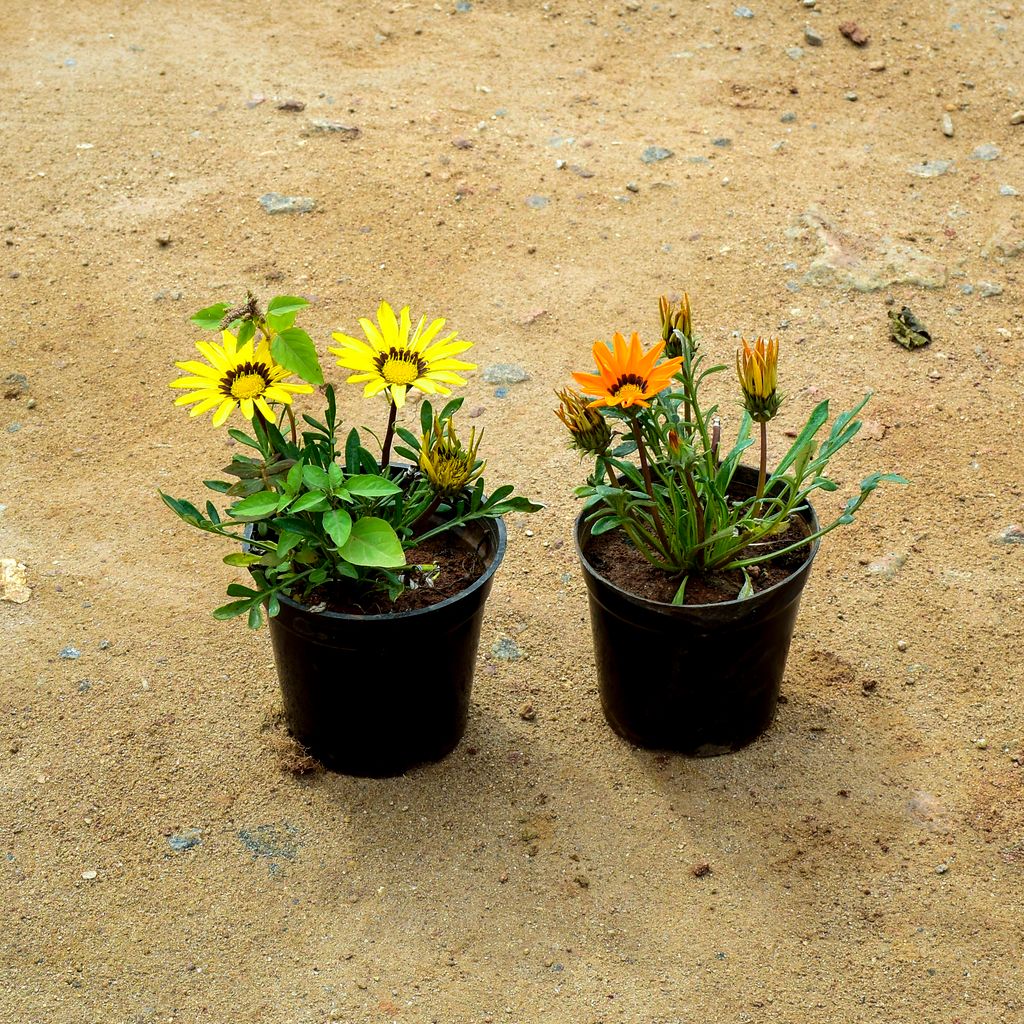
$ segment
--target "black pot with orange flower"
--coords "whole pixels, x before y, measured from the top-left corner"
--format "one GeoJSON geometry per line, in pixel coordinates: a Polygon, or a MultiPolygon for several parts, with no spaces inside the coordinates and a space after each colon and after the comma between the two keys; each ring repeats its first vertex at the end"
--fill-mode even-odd
{"type": "Polygon", "coordinates": [[[702,757],[736,750],[756,739],[773,721],[802,593],[822,536],[850,520],[881,481],[906,482],[894,474],[871,474],[830,524],[821,526],[808,498],[814,490],[833,491],[837,485],[826,475],[829,460],[861,428],[856,416],[869,397],[834,419],[826,436],[818,439],[829,420],[827,401],[818,404],[772,472],[767,472],[767,425],[776,415],[782,400],[777,390],[778,341],[760,338],[737,353],[737,370],[744,409],[732,447],[724,451],[718,407],[705,408],[700,387],[723,366],[707,367],[693,331],[688,295],[677,305],[661,299],[662,340],[645,352],[635,332],[628,343],[617,333],[610,348],[600,341],[592,349],[598,372],[573,374],[584,391],[563,390],[558,412],[580,454],[593,459],[594,469],[577,495],[585,500],[574,534],[588,592],[598,681],[605,718],[616,732],[638,746],[702,757]],[[741,465],[755,422],[760,426],[759,468],[741,465]]]}

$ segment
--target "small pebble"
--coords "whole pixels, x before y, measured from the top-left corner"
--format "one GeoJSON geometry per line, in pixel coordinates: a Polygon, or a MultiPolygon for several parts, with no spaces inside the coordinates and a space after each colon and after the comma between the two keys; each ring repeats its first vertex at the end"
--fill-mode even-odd
{"type": "Polygon", "coordinates": [[[797,117],[796,113],[792,112],[786,112],[781,115],[780,120],[783,123],[792,123],[796,121],[797,117]]]}
{"type": "Polygon", "coordinates": [[[660,146],[650,146],[645,149],[641,155],[641,161],[648,164],[662,161],[671,157],[674,155],[674,151],[660,146]]]}
{"type": "Polygon", "coordinates": [[[804,54],[804,50],[799,46],[793,46],[786,49],[786,54],[793,60],[798,60],[802,58],[804,54]]]}
{"type": "Polygon", "coordinates": [[[536,710],[531,703],[524,703],[519,709],[518,715],[522,720],[530,722],[535,720],[537,715],[536,710]]]}
{"type": "Polygon", "coordinates": [[[981,281],[978,282],[979,294],[983,297],[992,297],[1000,295],[1004,290],[1002,286],[996,283],[981,281]]]}
{"type": "Polygon", "coordinates": [[[92,880],[96,879],[98,874],[96,870],[87,870],[82,872],[81,877],[84,880],[92,880]]]}
{"type": "Polygon", "coordinates": [[[880,72],[886,70],[886,62],[879,60],[871,62],[868,66],[870,68],[868,69],[874,72],[880,72]]]}
{"type": "Polygon", "coordinates": [[[1024,109],[1015,112],[1010,116],[1010,125],[1019,125],[1024,124],[1024,109]]]}
{"type": "Polygon", "coordinates": [[[1001,151],[997,146],[991,143],[985,143],[975,148],[971,154],[971,159],[983,161],[991,161],[997,159],[1000,155],[1001,151]]]}
{"type": "Polygon", "coordinates": [[[268,214],[309,213],[316,207],[316,201],[309,197],[288,196],[275,192],[269,192],[259,197],[259,203],[268,214]]]}
{"type": "Polygon", "coordinates": [[[849,91],[844,94],[844,98],[849,101],[853,102],[857,101],[858,97],[857,92],[849,91]]]}
{"type": "Polygon", "coordinates": [[[1015,196],[1019,195],[1018,190],[1008,184],[1000,185],[999,194],[1003,196],[1015,196]]]}
{"type": "Polygon", "coordinates": [[[943,135],[949,138],[954,137],[954,127],[952,119],[948,113],[944,113],[942,117],[942,131],[943,135]]]}
{"type": "Polygon", "coordinates": [[[751,19],[754,17],[754,13],[749,7],[743,6],[738,6],[733,12],[736,17],[747,19],[751,19]]]}
{"type": "Polygon", "coordinates": [[[542,209],[548,206],[551,200],[548,197],[541,195],[532,195],[526,198],[526,204],[533,209],[542,209]]]}
{"type": "Polygon", "coordinates": [[[897,649],[902,652],[905,652],[908,648],[908,643],[905,639],[901,639],[897,641],[897,649]]]}
{"type": "Polygon", "coordinates": [[[936,866],[935,873],[942,875],[948,872],[949,868],[948,864],[943,863],[936,866]]]}
{"type": "Polygon", "coordinates": [[[81,655],[81,651],[72,645],[68,645],[59,651],[59,658],[66,660],[77,660],[81,655]]]}
{"type": "Polygon", "coordinates": [[[815,47],[821,47],[824,43],[824,38],[818,31],[807,25],[804,30],[804,38],[808,45],[815,47]]]}
{"type": "Polygon", "coordinates": [[[631,181],[625,185],[626,190],[634,194],[639,192],[640,190],[638,183],[631,181]]]}
{"type": "Polygon", "coordinates": [[[980,737],[974,741],[975,748],[985,750],[988,746],[988,740],[984,737],[980,737]]]}
{"type": "Polygon", "coordinates": [[[994,539],[995,543],[1004,544],[1024,544],[1024,528],[1016,524],[1011,524],[998,533],[994,539]]]}

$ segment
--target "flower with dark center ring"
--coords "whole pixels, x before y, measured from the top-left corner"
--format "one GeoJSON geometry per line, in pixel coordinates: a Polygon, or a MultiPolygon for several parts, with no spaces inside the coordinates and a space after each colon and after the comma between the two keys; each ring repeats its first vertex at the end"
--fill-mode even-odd
{"type": "Polygon", "coordinates": [[[591,408],[598,406],[618,406],[626,410],[635,405],[642,408],[648,407],[650,398],[670,386],[674,375],[682,363],[682,357],[674,357],[656,365],[666,343],[660,341],[644,354],[637,331],[632,333],[628,348],[622,334],[616,332],[613,336],[613,345],[611,349],[603,342],[597,341],[592,350],[599,374],[573,373],[573,377],[581,386],[587,396],[597,396],[589,403],[591,408]]]}

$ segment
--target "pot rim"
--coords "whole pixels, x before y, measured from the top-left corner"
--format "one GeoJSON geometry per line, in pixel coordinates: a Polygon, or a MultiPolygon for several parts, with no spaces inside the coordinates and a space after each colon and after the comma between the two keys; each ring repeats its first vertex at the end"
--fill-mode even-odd
{"type": "Polygon", "coordinates": [[[507,545],[507,529],[502,516],[478,521],[485,531],[492,527],[497,535],[495,549],[490,561],[481,575],[469,586],[444,600],[424,607],[398,612],[390,612],[379,614],[356,614],[337,612],[327,610],[315,611],[282,593],[277,594],[279,602],[298,612],[324,618],[330,621],[361,622],[375,622],[404,620],[422,616],[449,607],[489,583],[503,559],[507,545]]]}
{"type": "MultiPolygon", "coordinates": [[[[754,600],[759,603],[788,584],[796,577],[808,572],[820,546],[820,537],[812,543],[804,560],[797,568],[773,585],[757,592],[750,598],[708,603],[675,605],[669,602],[655,601],[622,588],[597,571],[584,554],[580,535],[585,530],[584,517],[587,511],[582,509],[577,516],[574,527],[574,543],[577,556],[587,572],[613,591],[629,599],[655,608],[673,612],[686,611],[696,612],[707,609],[719,609],[726,610],[743,606],[749,607],[754,600]]],[[[811,502],[807,501],[805,505],[808,521],[814,531],[819,525],[816,513],[811,502]]]]}

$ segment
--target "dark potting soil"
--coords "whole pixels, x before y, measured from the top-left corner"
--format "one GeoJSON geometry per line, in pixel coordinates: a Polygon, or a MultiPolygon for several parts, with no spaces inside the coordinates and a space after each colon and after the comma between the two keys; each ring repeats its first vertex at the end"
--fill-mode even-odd
{"type": "Polygon", "coordinates": [[[487,565],[475,549],[455,535],[448,533],[429,539],[406,552],[407,565],[436,565],[438,570],[429,583],[418,573],[413,577],[416,587],[407,586],[397,600],[391,602],[384,591],[355,592],[343,583],[329,582],[314,589],[302,603],[309,608],[353,615],[373,615],[409,611],[430,606],[455,595],[468,587],[484,573],[487,565]]]}
{"type": "MultiPolygon", "coordinates": [[[[680,583],[680,577],[668,574],[654,567],[642,557],[623,531],[616,529],[586,540],[585,554],[592,567],[602,576],[626,592],[651,601],[671,603],[680,583]]],[[[744,582],[742,571],[738,569],[728,572],[718,572],[701,576],[691,574],[686,587],[684,605],[708,604],[736,600],[744,582]]],[[[759,566],[747,567],[755,593],[764,590],[780,582],[798,569],[807,558],[809,547],[803,547],[759,566]]],[[[809,531],[803,519],[794,518],[784,532],[770,540],[767,551],[779,550],[808,535],[809,531]]]]}

